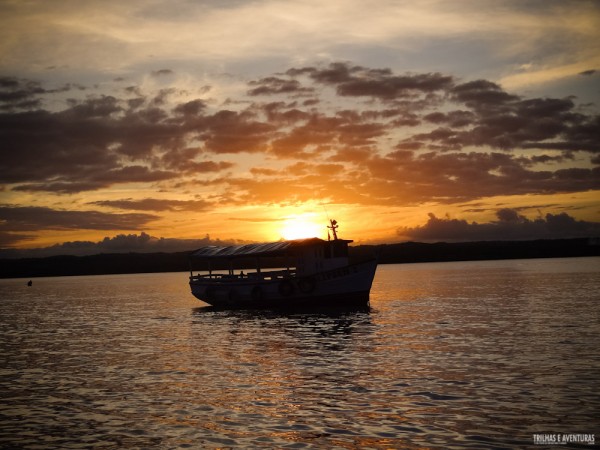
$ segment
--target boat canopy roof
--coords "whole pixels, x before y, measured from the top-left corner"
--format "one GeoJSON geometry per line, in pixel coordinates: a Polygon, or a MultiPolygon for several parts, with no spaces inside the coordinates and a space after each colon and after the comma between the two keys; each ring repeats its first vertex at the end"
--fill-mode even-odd
{"type": "Polygon", "coordinates": [[[326,241],[319,238],[309,238],[305,239],[290,240],[267,243],[262,243],[233,246],[209,246],[200,248],[192,253],[193,257],[209,259],[227,259],[240,257],[263,256],[283,256],[290,254],[299,249],[334,242],[342,242],[349,243],[353,241],[339,239],[335,241],[326,241]]]}

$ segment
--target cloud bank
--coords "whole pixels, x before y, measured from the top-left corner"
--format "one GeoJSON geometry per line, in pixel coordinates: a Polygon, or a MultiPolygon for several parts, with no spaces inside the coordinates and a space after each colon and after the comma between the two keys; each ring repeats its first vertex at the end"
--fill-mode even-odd
{"type": "MultiPolygon", "coordinates": [[[[0,184],[12,190],[69,193],[98,190],[121,183],[146,183],[183,179],[191,181],[235,168],[234,154],[254,154],[286,160],[308,160],[315,169],[332,162],[343,163],[342,178],[357,171],[372,180],[394,181],[401,176],[417,177],[432,185],[432,194],[443,192],[455,197],[464,196],[460,186],[467,186],[466,170],[499,194],[526,190],[530,192],[564,192],[598,187],[598,168],[589,166],[600,152],[600,115],[582,110],[571,98],[522,98],[503,90],[498,84],[484,80],[462,82],[449,75],[436,73],[396,75],[388,69],[371,69],[338,62],[325,67],[292,68],[284,74],[248,82],[247,94],[253,103],[235,109],[208,107],[204,98],[179,102],[170,88],[151,95],[141,93],[140,88],[128,89],[119,97],[106,95],[67,99],[64,109],[51,110],[42,106],[56,91],[45,89],[35,82],[7,77],[0,79],[0,130],[5,148],[0,159],[0,184]],[[324,103],[331,93],[341,101],[337,108],[324,103]],[[562,169],[557,163],[576,164],[583,167],[562,169]],[[380,169],[388,166],[388,174],[380,169]],[[520,186],[511,189],[517,180],[520,186]]],[[[420,201],[420,195],[405,182],[402,197],[408,195],[408,201],[420,201]]],[[[73,91],[73,87],[60,88],[61,93],[73,91]]],[[[227,186],[227,178],[217,181],[227,186]]]]}
{"type": "MultiPolygon", "coordinates": [[[[70,211],[41,206],[0,205],[2,245],[15,245],[35,235],[36,231],[69,228],[136,231],[170,211],[212,211],[219,207],[283,205],[313,201],[351,205],[398,207],[428,203],[453,204],[497,196],[588,192],[600,188],[600,116],[594,106],[579,104],[575,98],[528,98],[509,92],[490,80],[463,80],[449,73],[397,73],[387,68],[373,68],[342,62],[328,64],[294,67],[283,72],[247,81],[234,100],[215,97],[212,88],[199,85],[193,92],[166,86],[153,90],[115,80],[111,92],[98,93],[93,87],[66,85],[50,88],[37,81],[8,76],[0,77],[0,132],[3,148],[0,157],[0,189],[15,196],[53,195],[61,197],[91,193],[98,199],[70,211]],[[138,185],[146,194],[144,198],[116,197],[109,190],[126,185],[138,185]],[[182,191],[195,194],[182,201],[182,191]],[[142,211],[123,215],[122,210],[142,211]],[[148,192],[162,192],[160,198],[148,192]]],[[[176,73],[167,67],[153,72],[152,78],[167,79],[176,73]]],[[[586,77],[598,76],[590,70],[586,77]]]]}
{"type": "Polygon", "coordinates": [[[399,228],[397,232],[399,236],[418,241],[468,241],[524,240],[593,237],[600,237],[600,223],[577,220],[566,213],[554,214],[549,213],[544,216],[533,219],[529,219],[509,207],[496,211],[497,220],[487,223],[467,222],[466,220],[446,218],[439,218],[430,213],[428,222],[423,225],[412,228],[399,228]]]}
{"type": "Polygon", "coordinates": [[[233,245],[246,243],[248,241],[211,239],[208,235],[201,239],[181,239],[157,237],[142,232],[138,234],[121,234],[111,237],[106,237],[99,241],[71,241],[42,248],[22,249],[0,249],[0,258],[36,258],[61,255],[68,255],[83,256],[106,253],[170,253],[191,251],[204,246],[215,245],[233,245]]]}

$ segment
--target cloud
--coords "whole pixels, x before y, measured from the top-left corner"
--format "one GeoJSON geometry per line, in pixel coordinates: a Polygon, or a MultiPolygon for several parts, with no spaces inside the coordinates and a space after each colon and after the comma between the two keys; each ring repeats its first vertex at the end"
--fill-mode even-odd
{"type": "Polygon", "coordinates": [[[46,207],[29,206],[0,205],[0,240],[5,245],[10,246],[32,238],[37,232],[51,230],[57,231],[72,230],[138,230],[159,217],[155,215],[138,213],[114,214],[97,211],[80,211],[58,210],[46,207]]]}
{"type": "Polygon", "coordinates": [[[206,129],[201,135],[207,151],[219,154],[226,153],[239,153],[243,152],[254,153],[264,151],[272,135],[276,131],[273,125],[257,120],[252,112],[248,111],[239,112],[228,110],[221,110],[211,116],[206,118],[206,129]]]}
{"type": "Polygon", "coordinates": [[[452,128],[461,128],[473,124],[476,119],[476,114],[470,111],[457,110],[446,113],[440,112],[433,112],[425,115],[423,119],[428,122],[435,124],[444,124],[452,128]]]}
{"type": "Polygon", "coordinates": [[[371,158],[362,164],[368,172],[367,182],[362,189],[371,196],[371,201],[390,205],[405,204],[415,204],[433,201],[440,203],[452,203],[503,195],[519,195],[533,192],[544,193],[573,192],[598,189],[600,185],[598,179],[600,168],[571,170],[566,169],[550,170],[531,170],[526,167],[532,163],[526,158],[516,158],[507,153],[451,152],[430,152],[417,154],[411,151],[397,151],[389,154],[385,157],[371,158]]]}
{"type": "Polygon", "coordinates": [[[404,140],[409,143],[417,141],[436,145],[443,150],[460,150],[466,147],[488,147],[505,150],[528,149],[577,150],[593,152],[600,152],[600,144],[598,140],[600,119],[600,115],[584,115],[577,111],[575,103],[570,99],[560,99],[542,98],[524,99],[506,92],[497,85],[486,80],[480,80],[456,86],[449,91],[454,102],[463,104],[472,110],[447,113],[435,112],[425,116],[425,120],[442,126],[429,132],[416,134],[404,140]]]}
{"type": "Polygon", "coordinates": [[[34,235],[30,234],[11,232],[5,232],[0,230],[0,256],[6,251],[6,255],[8,256],[12,254],[13,250],[7,248],[19,243],[27,242],[34,239],[36,237],[34,235]]]}
{"type": "Polygon", "coordinates": [[[517,96],[506,93],[500,86],[493,82],[485,80],[472,81],[453,87],[450,92],[456,102],[463,103],[467,106],[479,111],[484,111],[488,108],[500,108],[508,102],[519,100],[517,96]]]}
{"type": "Polygon", "coordinates": [[[91,204],[126,210],[143,211],[203,211],[213,206],[212,204],[203,200],[181,200],[159,199],[148,198],[137,200],[132,199],[110,200],[106,200],[91,202],[91,204]]]}
{"type": "MultiPolygon", "coordinates": [[[[590,68],[590,61],[598,55],[597,3],[591,1],[570,2],[567,6],[563,1],[487,3],[482,7],[480,2],[469,0],[454,4],[441,0],[418,2],[379,1],[376,9],[361,1],[327,2],[312,0],[290,3],[269,0],[224,2],[175,0],[167,8],[159,2],[109,3],[91,0],[84,3],[4,2],[0,4],[0,60],[13,73],[51,67],[85,74],[103,72],[132,73],[147,65],[150,54],[155,68],[164,66],[165,60],[185,68],[198,68],[198,55],[202,55],[202,67],[253,67],[271,67],[324,57],[336,59],[353,58],[405,68],[408,60],[413,67],[447,67],[454,65],[466,74],[476,72],[507,73],[506,65],[534,60],[542,69],[577,63],[577,73],[590,68]],[[468,64],[460,65],[466,53],[468,64]]],[[[520,81],[524,82],[533,75],[526,72],[520,81]]]]}
{"type": "Polygon", "coordinates": [[[287,70],[287,74],[291,76],[307,75],[317,83],[335,86],[337,94],[341,96],[367,96],[379,98],[383,100],[390,100],[402,98],[410,98],[421,93],[430,93],[445,90],[453,85],[453,77],[436,73],[432,73],[408,75],[394,75],[390,69],[371,69],[359,66],[353,66],[343,63],[332,63],[327,68],[308,67],[287,70]]]}
{"type": "Polygon", "coordinates": [[[12,77],[0,77],[0,109],[4,110],[15,109],[22,109],[39,107],[41,102],[37,95],[44,92],[39,83],[19,79],[12,77]]]}
{"type": "MultiPolygon", "coordinates": [[[[140,98],[132,105],[129,99],[103,95],[82,100],[70,99],[65,109],[58,111],[40,109],[26,110],[21,97],[9,98],[6,108],[8,112],[0,115],[0,130],[5,148],[0,157],[0,183],[16,185],[15,190],[45,191],[69,193],[105,188],[118,183],[143,183],[174,179],[184,170],[192,174],[223,170],[232,166],[229,162],[194,159],[200,152],[187,150],[186,139],[189,133],[207,132],[207,144],[217,151],[226,131],[232,143],[231,128],[237,129],[240,136],[250,132],[251,124],[244,127],[245,119],[231,119],[226,123],[220,123],[227,112],[207,117],[202,115],[204,104],[199,99],[182,103],[175,107],[175,117],[168,111],[155,106],[156,99],[140,98]],[[217,132],[210,132],[211,128],[216,128],[217,132]]],[[[31,92],[49,92],[32,86],[31,92]]],[[[34,98],[27,94],[29,104],[34,98]]]]}
{"type": "Polygon", "coordinates": [[[160,69],[152,72],[152,76],[157,77],[173,75],[174,73],[174,71],[170,69],[160,69]]]}
{"type": "Polygon", "coordinates": [[[249,82],[249,86],[256,86],[248,91],[248,95],[254,96],[259,95],[288,94],[310,94],[314,92],[314,89],[302,87],[299,81],[292,79],[284,79],[276,77],[268,77],[255,81],[249,82]]]}
{"type": "Polygon", "coordinates": [[[528,98],[508,92],[490,80],[459,81],[455,76],[438,73],[397,74],[387,68],[372,68],[340,62],[321,66],[303,66],[247,82],[236,101],[217,102],[201,87],[195,94],[160,85],[154,92],[138,86],[115,90],[111,95],[85,92],[68,99],[59,109],[58,96],[38,84],[16,79],[5,79],[6,89],[25,90],[27,94],[6,98],[7,109],[0,115],[0,130],[6,150],[0,154],[0,182],[6,191],[71,194],[131,183],[168,190],[174,187],[203,187],[225,204],[237,205],[244,201],[270,204],[329,199],[346,203],[397,206],[424,202],[453,203],[493,196],[587,191],[600,188],[596,154],[600,152],[600,115],[592,108],[582,109],[573,98],[528,98]],[[306,164],[315,172],[281,170],[298,162],[306,164]],[[35,108],[22,106],[23,99],[41,101],[35,108]],[[330,163],[336,168],[323,176],[322,171],[330,163]],[[40,106],[53,99],[53,109],[40,106]]]}
{"type": "Polygon", "coordinates": [[[598,237],[600,233],[600,223],[577,220],[566,213],[550,214],[531,220],[520,214],[514,209],[507,208],[496,211],[497,220],[487,223],[468,222],[461,219],[439,218],[430,213],[426,224],[412,228],[398,228],[397,233],[404,238],[427,241],[481,241],[504,240],[525,240],[588,237],[598,237]]]}
{"type": "Polygon", "coordinates": [[[0,211],[1,229],[11,231],[22,230],[55,229],[53,230],[76,229],[103,230],[126,229],[136,230],[145,225],[150,221],[157,219],[157,216],[146,214],[112,214],[95,211],[75,211],[57,210],[46,207],[2,205],[0,211]]]}
{"type": "Polygon", "coordinates": [[[173,172],[158,170],[153,171],[143,166],[126,166],[126,167],[111,169],[103,173],[92,173],[86,181],[79,182],[75,181],[70,181],[49,182],[21,184],[13,189],[16,191],[42,191],[60,193],[75,193],[83,191],[96,190],[118,183],[145,182],[150,182],[171,179],[177,175],[173,172]]]}
{"type": "Polygon", "coordinates": [[[46,94],[53,94],[66,92],[70,90],[72,86],[68,85],[57,89],[47,89],[43,88],[40,82],[31,80],[17,78],[10,76],[0,76],[0,110],[28,110],[38,108],[43,104],[39,96],[46,94]]]}
{"type": "Polygon", "coordinates": [[[201,239],[181,239],[157,237],[142,232],[138,234],[119,234],[112,237],[105,237],[99,241],[71,241],[47,247],[27,249],[0,249],[0,258],[33,258],[63,255],[70,255],[81,256],[105,253],[153,253],[162,252],[167,253],[191,251],[200,247],[211,245],[232,245],[248,243],[248,241],[211,239],[208,235],[201,239]]]}
{"type": "Polygon", "coordinates": [[[175,113],[181,114],[186,117],[195,116],[200,116],[207,107],[206,103],[202,100],[196,99],[177,105],[174,109],[175,113]]]}
{"type": "Polygon", "coordinates": [[[220,208],[232,208],[251,200],[252,206],[310,200],[340,201],[350,205],[384,205],[390,207],[482,200],[494,195],[581,194],[598,188],[599,142],[598,90],[594,85],[600,65],[600,33],[597,2],[587,0],[567,3],[561,0],[492,2],[430,0],[423,2],[381,0],[375,8],[361,0],[340,2],[259,0],[144,2],[32,2],[0,2],[0,137],[0,190],[3,202],[76,209],[93,200],[114,201],[155,196],[181,200],[218,199],[220,208]]]}

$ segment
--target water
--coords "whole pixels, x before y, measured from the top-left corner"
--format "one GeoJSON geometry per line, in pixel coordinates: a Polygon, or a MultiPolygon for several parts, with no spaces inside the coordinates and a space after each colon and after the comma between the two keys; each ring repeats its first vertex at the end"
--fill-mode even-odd
{"type": "Polygon", "coordinates": [[[591,433],[600,439],[600,258],[558,259],[398,265],[380,265],[372,290],[370,310],[321,313],[219,312],[203,306],[189,294],[185,273],[48,278],[35,279],[32,288],[23,280],[0,280],[0,447],[29,449],[120,448],[520,448],[533,446],[533,433],[591,433]]]}

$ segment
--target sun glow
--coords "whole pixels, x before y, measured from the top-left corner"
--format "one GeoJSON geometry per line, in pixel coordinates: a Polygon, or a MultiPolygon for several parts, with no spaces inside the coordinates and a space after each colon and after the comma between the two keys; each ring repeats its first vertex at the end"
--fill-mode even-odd
{"type": "Polygon", "coordinates": [[[308,215],[302,215],[289,217],[283,222],[282,227],[279,232],[282,237],[287,240],[299,239],[315,237],[319,237],[324,233],[325,225],[321,223],[317,223],[313,217],[308,215]]]}

